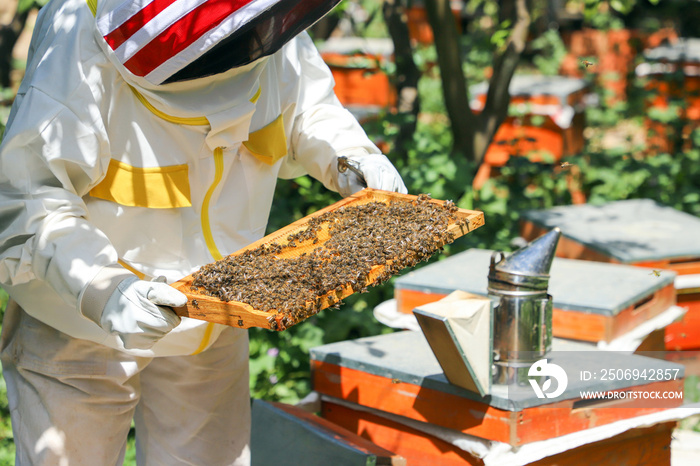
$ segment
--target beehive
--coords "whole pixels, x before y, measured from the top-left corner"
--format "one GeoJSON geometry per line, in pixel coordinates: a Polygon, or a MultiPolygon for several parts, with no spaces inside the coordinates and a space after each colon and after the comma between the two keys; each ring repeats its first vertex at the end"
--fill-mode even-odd
{"type": "Polygon", "coordinates": [[[648,133],[647,147],[653,152],[667,152],[673,154],[692,148],[692,139],[689,135],[700,126],[700,38],[681,38],[646,51],[644,55],[645,61],[637,66],[636,73],[645,80],[645,88],[647,92],[645,125],[648,133]],[[678,123],[671,125],[653,117],[653,113],[666,113],[670,112],[677,117],[678,123]]]}
{"type": "Polygon", "coordinates": [[[697,239],[700,235],[700,220],[695,216],[658,203],[650,199],[632,199],[597,205],[560,206],[544,210],[523,211],[521,222],[521,235],[528,241],[558,226],[563,234],[556,253],[558,257],[623,264],[649,268],[655,270],[668,269],[680,275],[675,279],[678,305],[688,310],[683,320],[669,325],[666,330],[666,349],[671,350],[694,350],[700,348],[700,247],[697,239]]]}
{"type": "MultiPolygon", "coordinates": [[[[539,398],[528,388],[520,392],[503,388],[486,397],[450,384],[422,332],[404,331],[323,345],[310,350],[313,389],[322,396],[321,416],[356,433],[368,412],[395,416],[459,432],[476,437],[520,446],[683,405],[682,399],[648,400],[589,401],[581,399],[581,393],[590,390],[628,390],[675,391],[682,390],[685,371],[682,365],[619,352],[585,351],[557,351],[549,354],[547,358],[569,372],[569,383],[565,392],[558,398],[539,398]],[[581,368],[599,366],[603,359],[607,367],[639,368],[661,367],[676,371],[677,379],[657,381],[619,379],[603,384],[599,379],[583,380],[574,376],[581,368]],[[343,406],[351,406],[358,411],[338,411],[343,406]]],[[[438,461],[411,462],[412,454],[395,449],[412,464],[450,464],[438,461]]],[[[395,439],[400,437],[407,427],[395,424],[392,429],[395,439]]],[[[379,446],[384,442],[371,438],[379,446]]]]}
{"type": "MultiPolygon", "coordinates": [[[[656,277],[646,269],[618,264],[609,264],[578,260],[555,258],[552,265],[551,276],[548,290],[553,299],[553,335],[557,337],[589,342],[609,342],[631,331],[646,321],[659,315],[675,304],[674,273],[661,270],[656,277]]],[[[416,308],[424,304],[437,301],[455,290],[460,290],[483,296],[489,294],[487,290],[490,258],[494,251],[489,250],[471,249],[403,275],[395,281],[395,294],[397,311],[409,314],[416,308]]]]}

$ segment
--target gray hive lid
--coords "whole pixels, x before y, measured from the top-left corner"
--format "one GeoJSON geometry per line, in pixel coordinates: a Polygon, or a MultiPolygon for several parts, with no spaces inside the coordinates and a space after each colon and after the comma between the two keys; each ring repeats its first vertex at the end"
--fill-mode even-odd
{"type": "MultiPolygon", "coordinates": [[[[530,390],[516,394],[508,391],[506,386],[499,386],[489,396],[483,397],[476,393],[452,384],[446,378],[424,335],[420,332],[412,331],[404,331],[395,333],[333,343],[310,349],[311,360],[323,362],[407,383],[480,402],[507,411],[520,411],[526,408],[545,405],[553,402],[551,399],[539,399],[530,390]]],[[[677,369],[682,378],[684,372],[682,365],[645,357],[614,352],[584,351],[560,351],[551,353],[551,361],[560,365],[568,371],[572,368],[575,373],[582,367],[600,367],[600,359],[604,353],[607,367],[624,367],[625,369],[641,371],[652,367],[677,369]]],[[[577,399],[583,390],[615,390],[648,383],[642,380],[634,381],[616,380],[603,383],[597,380],[582,381],[575,378],[572,372],[569,376],[569,384],[564,394],[555,400],[577,399]]]]}
{"type": "Polygon", "coordinates": [[[392,39],[376,38],[344,37],[335,37],[319,43],[318,48],[321,53],[333,53],[346,54],[363,53],[373,55],[380,55],[389,58],[395,50],[392,39]]]}
{"type": "MultiPolygon", "coordinates": [[[[509,92],[511,96],[522,97],[528,97],[548,95],[557,98],[562,106],[569,106],[568,99],[569,95],[586,88],[587,83],[584,79],[561,76],[523,75],[517,75],[512,78],[509,87],[509,92]]],[[[475,96],[482,94],[487,94],[489,85],[488,82],[483,82],[470,86],[470,95],[475,96]]]]}
{"type": "Polygon", "coordinates": [[[648,60],[676,62],[683,62],[700,63],[700,39],[696,38],[682,38],[672,44],[664,44],[652,49],[646,50],[643,56],[648,60]]]}
{"type": "MultiPolygon", "coordinates": [[[[554,308],[563,310],[594,313],[612,316],[648,297],[660,289],[673,283],[676,273],[667,271],[660,271],[658,276],[650,273],[649,269],[617,264],[612,264],[570,259],[554,258],[551,265],[548,293],[552,296],[554,308]]],[[[461,290],[483,296],[487,295],[489,265],[493,250],[471,249],[412,271],[396,279],[395,286],[396,290],[407,289],[436,293],[448,294],[455,290],[461,290]]]]}
{"type": "Polygon", "coordinates": [[[626,264],[649,261],[673,259],[691,259],[700,258],[700,218],[659,204],[649,199],[637,199],[612,202],[597,206],[588,204],[556,207],[551,209],[524,211],[521,218],[547,229],[560,228],[563,235],[589,248],[626,264]]]}

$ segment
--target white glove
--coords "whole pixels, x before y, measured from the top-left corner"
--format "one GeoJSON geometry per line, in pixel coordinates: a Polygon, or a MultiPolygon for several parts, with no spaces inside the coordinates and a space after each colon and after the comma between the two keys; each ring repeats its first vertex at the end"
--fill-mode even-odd
{"type": "Polygon", "coordinates": [[[341,162],[338,167],[338,192],[345,198],[367,187],[406,194],[407,190],[398,172],[385,155],[381,154],[370,154],[363,149],[339,153],[339,157],[345,157],[345,163],[341,162]],[[357,172],[358,170],[362,175],[361,177],[357,172]],[[344,165],[351,165],[345,168],[344,165]]]}
{"type": "Polygon", "coordinates": [[[132,275],[119,281],[116,289],[106,284],[122,277],[111,276],[106,280],[98,275],[81,301],[81,312],[109,333],[118,336],[126,349],[148,349],[180,323],[180,317],[167,307],[185,306],[188,298],[181,292],[160,281],[143,281],[132,275]],[[112,290],[106,301],[102,310],[94,309],[94,304],[101,302],[108,291],[112,290]],[[99,293],[104,293],[100,299],[99,293]]]}

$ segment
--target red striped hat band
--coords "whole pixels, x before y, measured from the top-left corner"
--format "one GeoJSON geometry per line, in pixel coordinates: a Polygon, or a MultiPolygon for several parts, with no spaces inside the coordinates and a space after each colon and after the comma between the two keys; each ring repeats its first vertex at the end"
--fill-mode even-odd
{"type": "MultiPolygon", "coordinates": [[[[333,8],[339,0],[324,1],[318,0],[305,1],[275,0],[127,0],[110,11],[102,12],[97,21],[97,28],[118,59],[128,71],[155,84],[166,82],[179,72],[189,66],[185,80],[197,77],[197,72],[191,72],[193,62],[203,63],[208,53],[216,48],[219,43],[240,36],[248,43],[253,36],[257,45],[253,51],[247,43],[240,44],[243,52],[251,52],[247,62],[272,53],[282,45],[281,39],[272,37],[271,31],[300,32],[333,8]],[[267,41],[274,45],[259,47],[261,41],[267,41]]],[[[215,68],[203,66],[209,73],[224,71],[226,57],[220,49],[212,59],[218,63],[215,68]]],[[[246,58],[233,57],[227,69],[245,64],[246,58]]],[[[292,38],[285,37],[284,42],[292,38]]]]}

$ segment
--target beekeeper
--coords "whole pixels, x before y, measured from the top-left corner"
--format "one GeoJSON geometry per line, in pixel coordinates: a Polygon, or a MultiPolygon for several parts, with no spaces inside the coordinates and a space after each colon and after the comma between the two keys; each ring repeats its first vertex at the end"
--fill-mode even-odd
{"type": "Polygon", "coordinates": [[[0,284],[10,295],[2,330],[2,361],[9,398],[18,465],[61,464],[121,464],[132,419],[136,427],[139,464],[221,465],[249,463],[250,418],[247,331],[179,317],[169,308],[186,304],[186,296],[166,285],[264,236],[276,180],[308,174],[345,197],[364,187],[355,173],[338,171],[338,157],[346,156],[363,172],[368,187],[405,192],[400,176],[334,96],[332,76],[304,31],[340,0],[53,0],[40,11],[31,44],[25,76],[11,112],[0,151],[0,284]]]}

